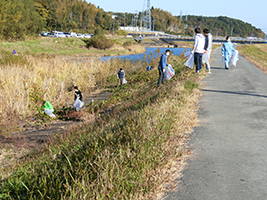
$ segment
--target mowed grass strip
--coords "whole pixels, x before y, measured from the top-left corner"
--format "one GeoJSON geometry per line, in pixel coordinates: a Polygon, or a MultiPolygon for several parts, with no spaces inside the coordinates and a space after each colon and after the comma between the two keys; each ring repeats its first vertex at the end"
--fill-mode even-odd
{"type": "MultiPolygon", "coordinates": [[[[59,38],[39,37],[39,38],[32,40],[21,41],[15,42],[0,42],[0,48],[4,50],[12,52],[14,50],[20,54],[22,53],[26,55],[28,54],[32,55],[33,54],[45,54],[49,55],[70,56],[78,56],[76,55],[85,56],[105,56],[120,55],[138,53],[143,53],[145,50],[144,46],[138,44],[132,39],[128,39],[126,38],[122,41],[132,41],[132,46],[126,49],[122,47],[119,50],[115,45],[109,49],[104,50],[94,49],[90,49],[86,48],[86,44],[85,40],[77,38],[59,38]]],[[[120,39],[114,38],[115,43],[121,44],[119,42],[115,42],[120,39]]]]}
{"type": "Polygon", "coordinates": [[[244,45],[237,47],[237,49],[241,55],[242,55],[249,61],[258,67],[266,73],[267,73],[267,44],[253,44],[251,45],[244,45]]]}
{"type": "MultiPolygon", "coordinates": [[[[196,123],[196,112],[199,92],[195,89],[198,85],[198,78],[195,74],[186,76],[192,71],[182,66],[185,58],[179,58],[171,64],[175,69],[176,73],[175,77],[160,88],[156,88],[157,76],[157,70],[150,72],[141,72],[133,73],[130,79],[133,82],[120,89],[115,89],[114,93],[101,109],[105,111],[105,106],[109,107],[113,105],[112,111],[99,113],[100,118],[95,124],[82,126],[74,129],[68,133],[56,136],[52,142],[43,151],[25,158],[23,162],[19,162],[12,175],[2,180],[0,188],[1,192],[0,198],[5,199],[153,199],[157,193],[164,190],[165,183],[171,181],[170,175],[175,173],[174,167],[183,164],[182,159],[187,153],[183,146],[185,136],[196,123]]],[[[10,169],[6,169],[6,173],[10,173],[10,169]]]]}

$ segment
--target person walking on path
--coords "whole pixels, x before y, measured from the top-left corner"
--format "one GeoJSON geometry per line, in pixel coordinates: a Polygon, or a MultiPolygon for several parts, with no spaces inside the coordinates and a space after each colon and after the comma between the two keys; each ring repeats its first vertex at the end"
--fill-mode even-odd
{"type": "Polygon", "coordinates": [[[226,37],[226,43],[225,41],[222,47],[222,57],[224,57],[225,63],[225,69],[227,69],[228,71],[229,67],[229,62],[230,62],[233,51],[235,51],[235,50],[231,41],[231,37],[229,36],[226,37]]]}
{"type": "Polygon", "coordinates": [[[194,54],[194,60],[196,67],[196,73],[200,73],[201,72],[202,64],[202,58],[204,50],[205,43],[205,39],[203,35],[201,34],[201,30],[198,26],[195,30],[196,35],[195,36],[193,50],[192,49],[191,53],[194,54]]]}
{"type": "Polygon", "coordinates": [[[204,51],[205,49],[204,53],[207,54],[207,59],[208,59],[205,64],[206,64],[206,71],[209,73],[207,74],[211,74],[211,71],[210,62],[209,62],[212,49],[212,36],[210,32],[209,33],[209,29],[204,29],[203,31],[205,38],[205,42],[204,51]]]}
{"type": "Polygon", "coordinates": [[[167,58],[170,54],[170,50],[168,49],[164,52],[166,53],[162,55],[160,60],[158,68],[159,72],[158,87],[159,87],[161,83],[164,84],[164,73],[166,69],[166,66],[168,66],[167,62],[167,58]]]}
{"type": "Polygon", "coordinates": [[[125,79],[125,73],[123,69],[121,67],[120,69],[117,73],[118,83],[117,81],[117,86],[118,88],[121,84],[122,87],[123,83],[123,79],[125,79]]]}

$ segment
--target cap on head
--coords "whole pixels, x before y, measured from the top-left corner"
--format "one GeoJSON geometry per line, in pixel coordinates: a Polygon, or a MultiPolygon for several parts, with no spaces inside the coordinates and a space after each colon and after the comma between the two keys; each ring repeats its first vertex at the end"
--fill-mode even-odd
{"type": "Polygon", "coordinates": [[[46,103],[46,101],[43,101],[42,103],[43,107],[46,103]]]}

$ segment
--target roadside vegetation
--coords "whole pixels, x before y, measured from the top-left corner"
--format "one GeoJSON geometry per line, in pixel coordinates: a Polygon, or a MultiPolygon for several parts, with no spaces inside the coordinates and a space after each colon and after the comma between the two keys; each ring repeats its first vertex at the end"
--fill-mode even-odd
{"type": "MultiPolygon", "coordinates": [[[[76,62],[78,70],[91,70],[83,73],[87,78],[79,77],[80,71],[72,71],[75,67],[75,63],[71,61],[55,60],[46,67],[54,68],[58,65],[65,68],[66,75],[63,71],[52,73],[54,85],[52,91],[44,90],[42,85],[41,90],[49,97],[53,97],[52,92],[65,91],[61,97],[68,96],[66,90],[67,86],[60,80],[73,80],[83,88],[98,84],[112,92],[108,100],[101,102],[94,102],[83,109],[87,112],[95,115],[95,121],[72,129],[63,134],[55,135],[49,144],[39,152],[26,156],[15,164],[1,168],[0,199],[136,199],[155,199],[160,192],[166,191],[166,183],[171,184],[175,177],[178,177],[177,168],[182,168],[184,157],[191,152],[186,150],[184,144],[191,127],[196,125],[196,115],[199,93],[197,89],[199,77],[183,64],[185,60],[184,56],[177,57],[171,56],[169,61],[177,74],[168,82],[157,89],[158,70],[153,70],[149,72],[145,72],[146,61],[133,62],[116,60],[110,60],[104,63],[96,60],[91,61],[85,64],[76,62]],[[122,66],[127,73],[127,79],[128,83],[121,88],[114,88],[118,66],[122,66]],[[57,79],[56,74],[64,73],[57,79]],[[68,65],[72,67],[71,73],[68,69],[68,65]]],[[[39,74],[46,78],[49,69],[44,69],[39,66],[39,74]]],[[[28,67],[22,67],[26,72],[28,67]]],[[[35,84],[27,84],[28,87],[35,84]]],[[[49,62],[44,59],[43,63],[49,62]]]]}
{"type": "Polygon", "coordinates": [[[236,48],[239,52],[242,55],[249,61],[258,67],[266,73],[267,73],[267,44],[255,44],[251,45],[242,45],[236,48]]]}

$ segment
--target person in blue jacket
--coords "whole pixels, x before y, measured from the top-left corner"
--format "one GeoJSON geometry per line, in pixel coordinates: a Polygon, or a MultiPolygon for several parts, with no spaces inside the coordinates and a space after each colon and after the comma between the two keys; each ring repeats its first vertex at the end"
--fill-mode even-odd
{"type": "Polygon", "coordinates": [[[161,83],[164,84],[164,73],[166,69],[166,66],[168,66],[167,62],[167,58],[170,54],[170,50],[168,49],[164,52],[166,53],[162,55],[160,60],[158,68],[159,72],[158,87],[159,87],[161,83]]]}
{"type": "Polygon", "coordinates": [[[233,51],[235,51],[235,50],[231,41],[231,37],[229,36],[226,37],[226,42],[223,44],[222,49],[222,56],[224,57],[225,61],[225,69],[227,69],[228,71],[229,67],[229,62],[230,62],[233,51]]]}

